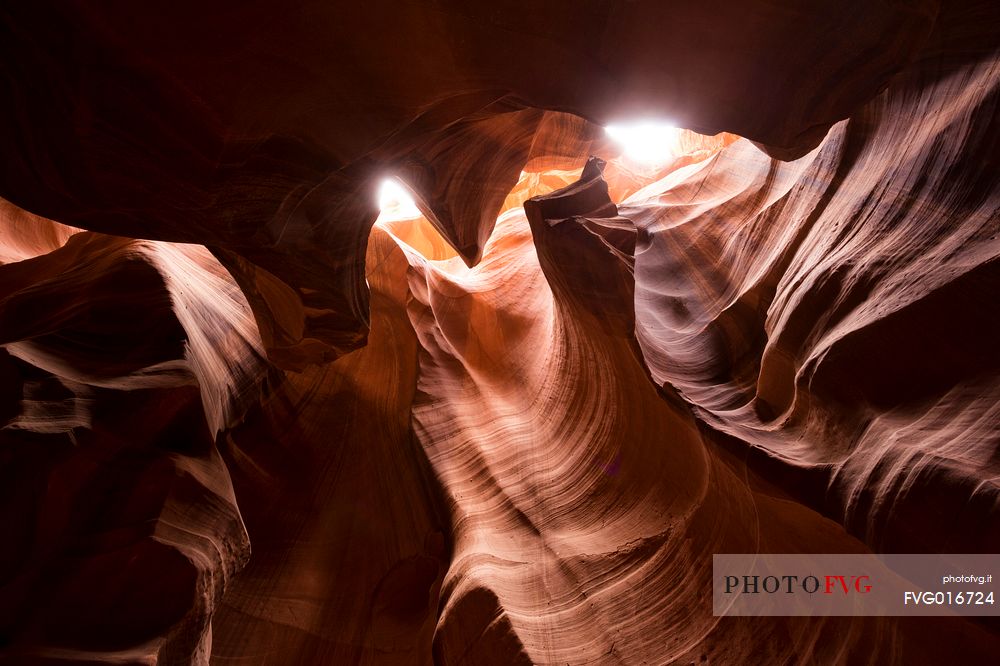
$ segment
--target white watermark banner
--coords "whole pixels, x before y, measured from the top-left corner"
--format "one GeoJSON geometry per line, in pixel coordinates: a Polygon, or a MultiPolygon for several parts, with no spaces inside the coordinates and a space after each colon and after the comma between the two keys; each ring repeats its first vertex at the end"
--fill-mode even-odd
{"type": "Polygon", "coordinates": [[[713,613],[717,616],[935,616],[941,615],[1000,616],[1000,554],[716,554],[713,558],[713,613]]]}

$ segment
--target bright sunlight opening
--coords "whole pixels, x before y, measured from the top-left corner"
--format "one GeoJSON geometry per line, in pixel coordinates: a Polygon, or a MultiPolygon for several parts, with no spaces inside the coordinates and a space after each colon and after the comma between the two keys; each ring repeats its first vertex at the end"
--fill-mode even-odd
{"type": "Polygon", "coordinates": [[[418,218],[421,214],[412,197],[403,185],[397,180],[392,177],[383,181],[379,189],[378,200],[382,219],[395,220],[418,218]]]}
{"type": "Polygon", "coordinates": [[[636,162],[646,164],[660,164],[671,161],[679,151],[680,129],[666,123],[649,121],[635,123],[610,125],[605,128],[607,135],[622,146],[625,157],[636,162]]]}

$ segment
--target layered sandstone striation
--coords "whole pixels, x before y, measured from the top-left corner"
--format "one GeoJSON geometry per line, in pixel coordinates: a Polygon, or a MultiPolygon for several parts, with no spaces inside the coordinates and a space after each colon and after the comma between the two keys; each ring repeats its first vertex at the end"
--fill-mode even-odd
{"type": "Polygon", "coordinates": [[[0,659],[16,663],[419,664],[988,663],[1000,648],[1000,627],[988,621],[900,618],[715,618],[710,607],[711,554],[725,552],[1000,552],[1000,315],[993,305],[1000,286],[1000,11],[989,1],[907,3],[371,3],[350,11],[330,3],[148,7],[25,3],[3,8],[0,203],[0,516],[0,659]],[[600,125],[655,113],[685,126],[671,158],[647,167],[621,156],[600,125]],[[390,175],[413,193],[419,216],[380,215],[374,191],[390,175]]]}

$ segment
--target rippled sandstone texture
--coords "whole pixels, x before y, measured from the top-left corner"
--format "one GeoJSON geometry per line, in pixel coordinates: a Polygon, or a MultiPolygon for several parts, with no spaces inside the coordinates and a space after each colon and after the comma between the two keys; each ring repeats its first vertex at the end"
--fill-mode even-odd
{"type": "Polygon", "coordinates": [[[365,3],[363,10],[329,3],[172,4],[157,11],[138,4],[18,3],[2,9],[0,212],[0,513],[0,659],[13,663],[111,663],[332,664],[988,663],[1000,648],[997,624],[933,618],[713,618],[709,595],[712,552],[1000,552],[1000,317],[999,12],[992,2],[936,3],[365,3]],[[675,162],[644,170],[616,156],[599,124],[645,114],[666,116],[707,136],[684,133],[675,162]],[[409,185],[425,217],[379,220],[373,190],[387,173],[409,185]]]}

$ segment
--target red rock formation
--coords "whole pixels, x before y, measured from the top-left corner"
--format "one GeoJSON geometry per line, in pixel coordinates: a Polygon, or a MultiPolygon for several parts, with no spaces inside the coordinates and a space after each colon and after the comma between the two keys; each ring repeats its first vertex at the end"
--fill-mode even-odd
{"type": "MultiPolygon", "coordinates": [[[[157,658],[167,662],[206,661],[211,650],[211,619],[228,581],[249,556],[249,545],[228,472],[214,444],[215,432],[236,422],[261,373],[261,352],[246,301],[205,248],[80,233],[47,254],[0,266],[0,328],[3,344],[4,426],[1,430],[4,540],[0,613],[5,657],[16,663],[102,661],[131,663],[157,658]]],[[[54,224],[41,221],[40,228],[60,232],[54,224]]],[[[49,249],[39,242],[23,251],[49,249]]]]}
{"type": "Polygon", "coordinates": [[[989,663],[1000,647],[997,623],[937,618],[715,618],[711,611],[711,554],[723,552],[1000,552],[998,291],[1000,212],[1000,11],[988,1],[900,3],[839,3],[432,3],[174,4],[157,12],[135,4],[23,3],[1,8],[0,144],[0,448],[4,548],[0,548],[0,657],[12,663],[468,664],[815,663],[989,663]],[[687,127],[672,161],[644,168],[619,156],[599,126],[651,114],[687,127]],[[422,217],[380,220],[374,190],[391,175],[412,191],[422,217]]]}

